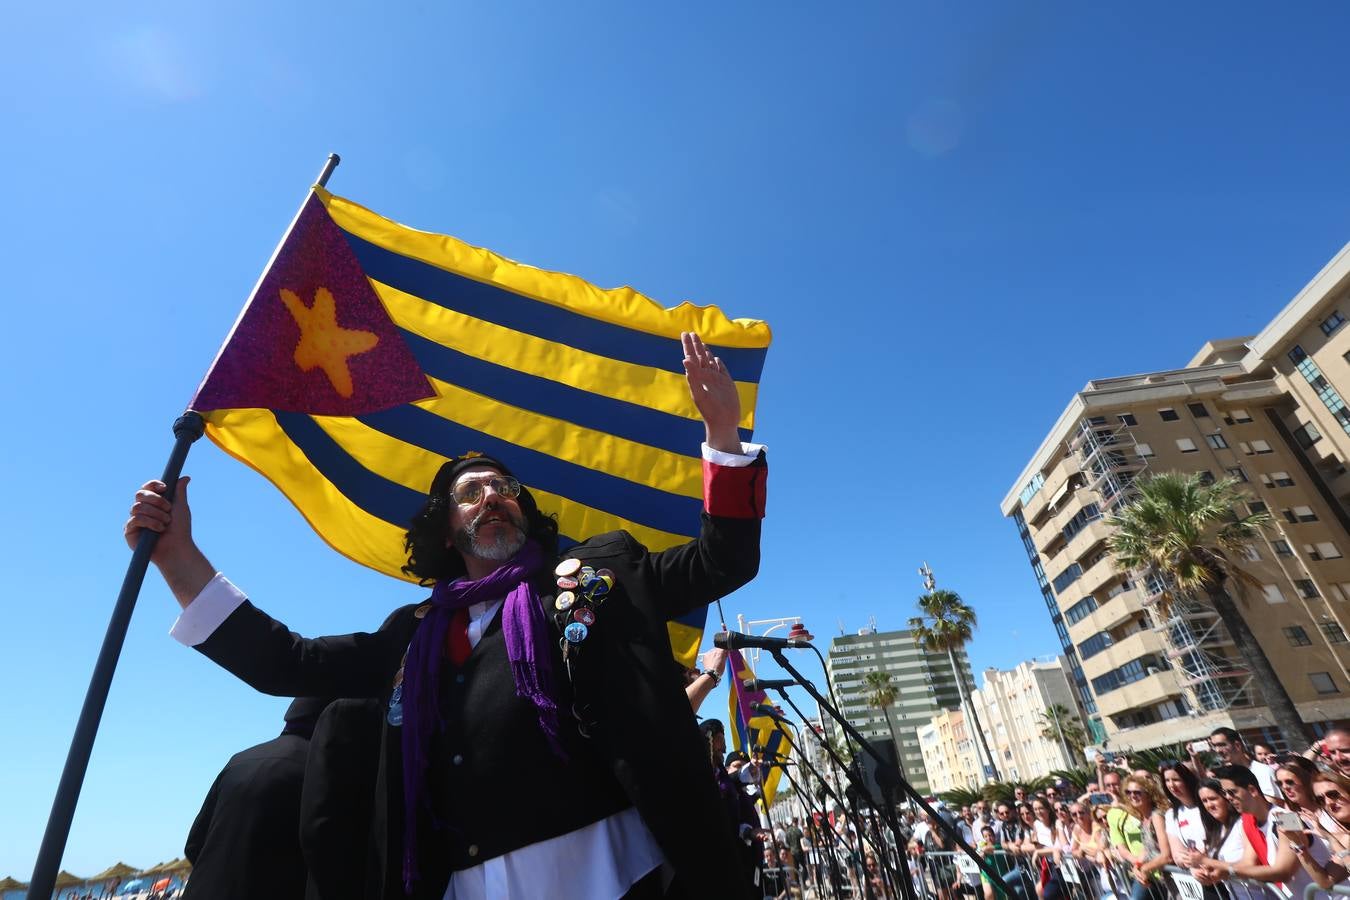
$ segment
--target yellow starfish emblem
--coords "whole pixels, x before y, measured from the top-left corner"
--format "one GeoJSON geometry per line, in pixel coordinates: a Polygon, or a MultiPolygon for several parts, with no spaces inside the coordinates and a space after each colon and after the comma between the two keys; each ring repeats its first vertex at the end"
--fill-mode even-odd
{"type": "Polygon", "coordinates": [[[301,329],[301,335],[294,354],[294,361],[301,370],[306,372],[321,367],[335,390],[342,398],[350,398],[354,390],[348,363],[350,357],[366,352],[375,347],[379,340],[377,335],[368,331],[342,328],[336,321],[336,305],[332,293],[326,288],[317,288],[313,306],[306,306],[295,292],[285,289],[280,290],[281,299],[301,329]]]}

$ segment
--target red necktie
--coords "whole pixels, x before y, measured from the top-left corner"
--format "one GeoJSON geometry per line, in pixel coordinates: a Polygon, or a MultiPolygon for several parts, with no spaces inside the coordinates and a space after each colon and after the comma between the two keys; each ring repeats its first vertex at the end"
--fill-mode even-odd
{"type": "Polygon", "coordinates": [[[447,652],[454,666],[461,666],[467,659],[471,653],[473,648],[468,636],[468,608],[462,608],[455,611],[448,630],[447,639],[447,652]]]}

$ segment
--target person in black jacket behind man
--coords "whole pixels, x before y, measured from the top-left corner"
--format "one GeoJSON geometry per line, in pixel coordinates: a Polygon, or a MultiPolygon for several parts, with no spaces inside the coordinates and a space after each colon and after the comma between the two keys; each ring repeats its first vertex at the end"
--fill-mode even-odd
{"type": "Polygon", "coordinates": [[[320,698],[297,698],[285,713],[285,726],[280,736],[234,754],[213,782],[185,843],[185,856],[194,866],[183,896],[187,900],[209,900],[266,896],[280,900],[299,900],[305,896],[306,869],[299,842],[300,797],[310,739],[315,723],[328,701],[320,698]]]}
{"type": "Polygon", "coordinates": [[[737,851],[703,743],[674,665],[666,623],[726,595],[756,575],[766,472],[763,448],[739,441],[740,400],[726,366],[692,332],[683,335],[684,367],[694,403],[704,421],[704,510],[697,540],[652,553],[625,530],[593,536],[558,555],[556,521],[542,515],[529,492],[500,460],[469,452],[442,465],[408,535],[409,573],[434,587],[429,603],[405,607],[377,632],[304,640],[259,610],[219,574],[193,542],[185,484],[171,505],[160,481],[139,489],[123,533],[133,547],[143,527],[161,533],[152,558],[183,609],[174,634],[257,689],[274,694],[376,697],[386,708],[371,827],[374,850],[366,896],[464,900],[540,897],[562,900],[601,898],[729,897],[728,886],[740,883],[737,851]]]}

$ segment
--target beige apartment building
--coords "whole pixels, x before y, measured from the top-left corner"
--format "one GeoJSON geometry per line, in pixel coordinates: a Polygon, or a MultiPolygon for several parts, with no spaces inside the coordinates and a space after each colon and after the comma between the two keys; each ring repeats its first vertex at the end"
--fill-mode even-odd
{"type": "Polygon", "coordinates": [[[964,713],[959,709],[946,709],[915,730],[927,776],[928,789],[935,795],[957,788],[976,788],[988,781],[981,776],[982,768],[978,758],[975,742],[966,724],[964,713]]]}
{"type": "Polygon", "coordinates": [[[1350,412],[1342,398],[1350,395],[1350,251],[1349,245],[1256,337],[1209,342],[1183,369],[1091,381],[1071,401],[1000,506],[1016,525],[1064,652],[1072,681],[1095,728],[1116,747],[1142,747],[1202,736],[1220,724],[1263,733],[1278,742],[1259,691],[1211,610],[1199,603],[1179,606],[1166,618],[1157,606],[1159,587],[1146,573],[1119,571],[1107,548],[1108,518],[1131,494],[1131,482],[1151,472],[1178,471],[1237,478],[1249,496],[1248,509],[1268,509],[1276,520],[1249,557],[1236,562],[1261,585],[1238,600],[1251,628],[1306,722],[1320,723],[1350,717],[1350,651],[1345,628],[1350,615],[1350,475],[1350,412]]]}
{"type": "MultiPolygon", "coordinates": [[[[971,693],[970,702],[975,705],[987,740],[1003,781],[1030,780],[1063,769],[1083,766],[1086,761],[1074,757],[1069,747],[1057,738],[1042,735],[1042,713],[1055,705],[1064,708],[1068,719],[1083,726],[1062,659],[1053,657],[1023,662],[1011,670],[985,669],[981,688],[971,693]]],[[[959,787],[975,787],[985,783],[983,760],[961,710],[943,710],[916,732],[932,792],[937,793],[959,787]]]]}

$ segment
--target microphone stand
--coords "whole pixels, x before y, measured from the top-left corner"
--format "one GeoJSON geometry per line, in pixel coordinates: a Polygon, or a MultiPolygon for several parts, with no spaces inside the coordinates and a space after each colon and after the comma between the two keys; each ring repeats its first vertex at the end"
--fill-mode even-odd
{"type": "MultiPolygon", "coordinates": [[[[880,865],[887,866],[887,855],[884,851],[885,840],[878,835],[881,840],[881,848],[877,845],[867,833],[866,822],[857,813],[855,805],[854,816],[862,827],[858,829],[861,840],[866,842],[876,852],[880,865]]],[[[799,759],[823,785],[827,793],[838,805],[842,814],[847,808],[844,802],[806,758],[804,753],[799,759]]],[[[776,727],[791,741],[792,736],[783,723],[778,717],[770,717],[776,727]]],[[[862,878],[864,895],[871,900],[874,896],[866,877],[862,878]]],[[[784,688],[777,688],[779,692],[799,716],[805,717],[786,695],[784,688]]],[[[863,786],[858,784],[850,774],[850,781],[858,791],[863,790],[863,786]]],[[[826,745],[822,744],[829,754],[833,755],[833,751],[826,745]]]]}
{"type": "MultiPolygon", "coordinates": [[[[937,827],[976,864],[980,871],[995,885],[1005,885],[1003,877],[970,846],[955,828],[951,827],[910,784],[898,767],[883,759],[851,724],[831,705],[824,699],[816,687],[799,672],[785,657],[781,649],[772,649],[771,653],[777,663],[796,680],[801,687],[840,725],[844,732],[858,742],[877,764],[879,772],[885,772],[895,778],[911,801],[929,815],[930,822],[937,827]]],[[[901,833],[893,806],[885,806],[883,814],[897,839],[901,833]]],[[[801,716],[801,711],[788,699],[785,689],[778,688],[779,695],[801,716]]],[[[912,900],[913,887],[907,876],[904,886],[907,900],[912,900]]],[[[870,797],[864,786],[862,791],[870,797]]]]}
{"type": "MultiPolygon", "coordinates": [[[[783,767],[783,776],[788,782],[797,798],[799,806],[803,809],[803,824],[808,825],[815,822],[810,809],[803,794],[804,783],[800,783],[783,767]]],[[[805,860],[794,857],[794,863],[797,867],[800,888],[804,891],[805,884],[801,884],[800,872],[803,866],[810,864],[805,860]]],[[[812,873],[815,883],[818,896],[822,893],[818,867],[812,866],[812,873]]]]}

